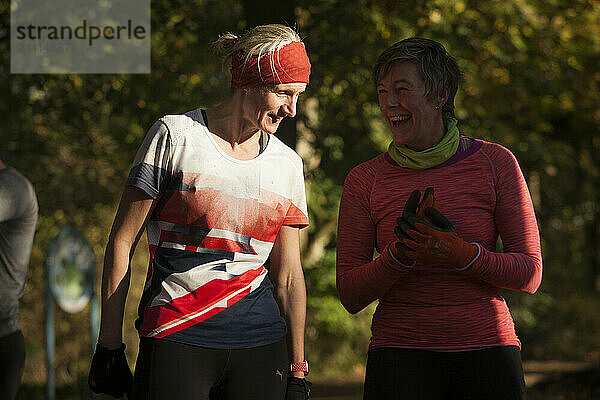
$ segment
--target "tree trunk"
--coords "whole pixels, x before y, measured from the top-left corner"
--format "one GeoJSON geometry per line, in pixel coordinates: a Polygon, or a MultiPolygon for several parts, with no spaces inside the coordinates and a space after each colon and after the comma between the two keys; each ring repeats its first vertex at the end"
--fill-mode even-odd
{"type": "Polygon", "coordinates": [[[592,236],[591,247],[593,254],[592,259],[595,278],[595,289],[597,293],[600,293],[600,211],[595,211],[595,217],[592,223],[592,228],[595,234],[592,236]]]}

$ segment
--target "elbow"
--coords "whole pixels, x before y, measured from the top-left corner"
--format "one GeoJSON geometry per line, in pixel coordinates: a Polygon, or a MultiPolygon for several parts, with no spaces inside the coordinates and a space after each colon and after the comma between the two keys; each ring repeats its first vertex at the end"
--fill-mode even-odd
{"type": "Polygon", "coordinates": [[[540,276],[535,278],[528,282],[528,284],[524,286],[521,290],[523,292],[529,294],[535,294],[539,288],[541,284],[541,273],[540,276]]]}
{"type": "Polygon", "coordinates": [[[351,314],[356,314],[362,310],[366,306],[362,306],[356,302],[356,294],[344,287],[338,278],[337,286],[338,296],[343,307],[351,314]]]}
{"type": "Polygon", "coordinates": [[[134,239],[129,238],[124,235],[117,232],[112,231],[109,235],[108,240],[106,246],[106,251],[109,252],[120,251],[124,251],[127,253],[131,253],[134,248],[134,239]]]}
{"type": "Polygon", "coordinates": [[[541,261],[537,261],[533,267],[528,275],[524,285],[523,284],[520,290],[525,293],[530,294],[534,294],[539,288],[541,284],[542,278],[542,265],[541,261]]]}
{"type": "Polygon", "coordinates": [[[521,292],[529,294],[535,294],[537,291],[539,287],[539,283],[538,285],[527,286],[521,289],[521,292]]]}

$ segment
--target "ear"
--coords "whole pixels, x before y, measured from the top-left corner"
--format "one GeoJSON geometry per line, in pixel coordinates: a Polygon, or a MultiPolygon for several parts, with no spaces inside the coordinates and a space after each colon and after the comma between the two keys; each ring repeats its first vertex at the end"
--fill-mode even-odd
{"type": "Polygon", "coordinates": [[[447,101],[449,96],[449,92],[448,89],[444,89],[443,95],[438,97],[437,101],[438,99],[437,105],[438,103],[440,110],[445,105],[447,101]]]}
{"type": "Polygon", "coordinates": [[[248,95],[249,89],[245,88],[235,88],[234,90],[233,88],[232,98],[239,100],[242,100],[248,95]]]}

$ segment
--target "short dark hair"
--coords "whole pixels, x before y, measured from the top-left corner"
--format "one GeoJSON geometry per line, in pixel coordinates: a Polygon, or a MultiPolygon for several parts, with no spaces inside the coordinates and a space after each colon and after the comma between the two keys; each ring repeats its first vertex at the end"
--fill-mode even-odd
{"type": "Polygon", "coordinates": [[[373,79],[376,86],[381,77],[388,73],[394,63],[408,61],[413,63],[417,66],[425,85],[425,96],[430,101],[434,101],[436,97],[442,96],[447,88],[449,94],[448,99],[442,108],[442,113],[454,117],[454,97],[463,78],[463,74],[454,58],[448,54],[443,45],[436,41],[430,39],[415,37],[411,37],[398,42],[381,53],[376,62],[373,69],[373,79]]]}

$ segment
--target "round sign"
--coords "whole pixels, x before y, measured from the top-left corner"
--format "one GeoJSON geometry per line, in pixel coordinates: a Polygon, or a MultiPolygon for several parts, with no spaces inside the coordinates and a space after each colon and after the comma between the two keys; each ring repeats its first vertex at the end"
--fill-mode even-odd
{"type": "Polygon", "coordinates": [[[46,260],[48,284],[53,295],[60,308],[69,313],[78,313],[86,306],[93,294],[96,270],[93,250],[80,231],[69,225],[63,227],[51,243],[46,260]]]}

